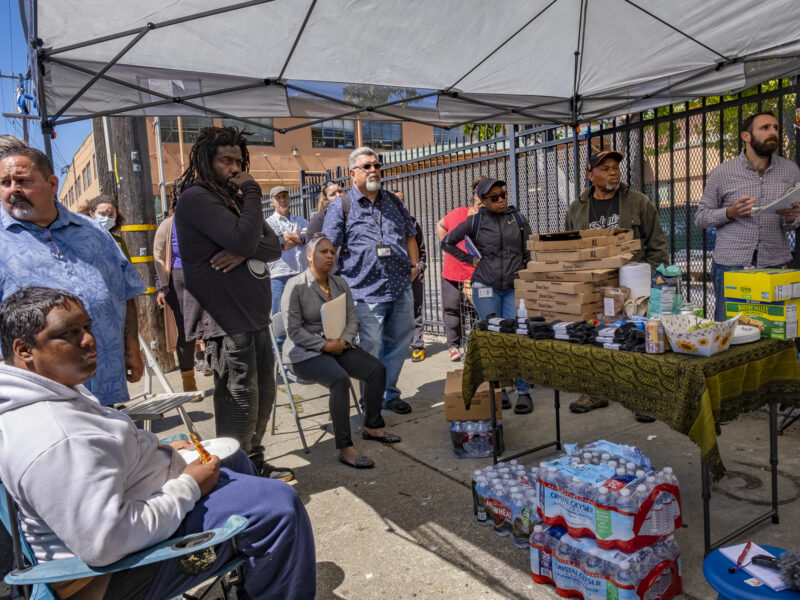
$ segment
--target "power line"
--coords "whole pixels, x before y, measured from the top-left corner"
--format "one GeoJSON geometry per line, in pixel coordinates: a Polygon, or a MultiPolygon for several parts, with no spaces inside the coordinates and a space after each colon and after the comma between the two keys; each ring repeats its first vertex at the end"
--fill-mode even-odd
{"type": "Polygon", "coordinates": [[[11,66],[13,71],[14,60],[13,57],[13,30],[12,21],[11,0],[8,0],[8,10],[9,40],[10,50],[11,66]]]}

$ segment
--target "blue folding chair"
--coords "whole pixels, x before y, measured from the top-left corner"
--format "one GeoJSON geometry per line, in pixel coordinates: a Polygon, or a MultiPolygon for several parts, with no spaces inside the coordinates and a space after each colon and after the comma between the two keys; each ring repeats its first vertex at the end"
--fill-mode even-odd
{"type": "MultiPolygon", "coordinates": [[[[235,537],[247,527],[249,521],[242,516],[231,515],[223,527],[167,540],[130,555],[110,565],[99,567],[90,567],[76,557],[38,563],[20,528],[15,502],[0,481],[0,519],[12,538],[14,562],[14,569],[4,577],[5,582],[13,586],[23,586],[23,597],[35,600],[58,600],[48,584],[57,582],[73,580],[126,570],[195,553],[230,540],[234,548],[234,558],[223,566],[209,573],[208,579],[213,581],[197,600],[204,600],[220,582],[223,595],[228,600],[231,586],[241,579],[241,571],[245,558],[238,552],[235,537]],[[236,570],[236,577],[225,577],[236,570]]],[[[187,437],[179,435],[163,441],[170,441],[187,437]]],[[[193,598],[184,594],[185,598],[193,598]]]]}

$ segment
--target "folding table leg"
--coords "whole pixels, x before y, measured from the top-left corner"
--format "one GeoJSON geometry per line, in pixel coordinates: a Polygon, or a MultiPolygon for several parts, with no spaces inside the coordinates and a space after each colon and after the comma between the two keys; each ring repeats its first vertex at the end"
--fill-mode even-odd
{"type": "Polygon", "coordinates": [[[492,442],[493,465],[498,463],[498,436],[496,414],[496,402],[495,398],[496,382],[490,380],[489,385],[490,402],[491,420],[492,442]]]}
{"type": "Polygon", "coordinates": [[[555,411],[556,433],[556,446],[555,444],[557,450],[562,450],[561,438],[560,425],[560,392],[558,389],[554,389],[554,403],[555,411]]]}
{"type": "Polygon", "coordinates": [[[769,406],[769,425],[771,480],[771,495],[773,515],[772,516],[772,523],[779,524],[778,505],[778,455],[777,446],[778,442],[777,437],[777,419],[778,405],[772,402],[769,406]]]}

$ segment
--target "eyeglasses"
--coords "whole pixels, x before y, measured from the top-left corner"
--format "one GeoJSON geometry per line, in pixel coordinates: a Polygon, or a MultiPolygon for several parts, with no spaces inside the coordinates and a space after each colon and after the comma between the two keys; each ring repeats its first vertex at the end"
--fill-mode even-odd
{"type": "Polygon", "coordinates": [[[365,163],[361,165],[357,165],[356,167],[365,171],[369,171],[373,169],[377,171],[380,171],[382,167],[382,163],[378,162],[373,163],[365,163]]]}
{"type": "Polygon", "coordinates": [[[495,195],[488,195],[482,198],[482,200],[487,201],[493,203],[506,199],[506,192],[504,191],[500,193],[495,195]]]}

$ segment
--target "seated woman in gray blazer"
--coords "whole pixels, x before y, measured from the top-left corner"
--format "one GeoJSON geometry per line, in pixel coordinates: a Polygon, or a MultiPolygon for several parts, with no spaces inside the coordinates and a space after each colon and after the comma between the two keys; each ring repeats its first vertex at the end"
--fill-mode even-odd
{"type": "Polygon", "coordinates": [[[288,281],[281,300],[281,310],[285,319],[287,334],[282,353],[284,362],[290,365],[296,375],[305,380],[321,384],[330,389],[329,407],[332,419],[338,458],[343,463],[356,468],[371,468],[375,462],[355,450],[351,438],[349,412],[349,396],[350,376],[364,381],[364,423],[362,433],[363,439],[395,444],[402,439],[384,429],[381,408],[386,376],[385,367],[379,360],[354,344],[353,340],[359,330],[359,322],[350,289],[345,280],[331,273],[336,261],[336,251],[330,240],[321,233],[316,233],[306,245],[309,268],[288,281]],[[329,339],[324,338],[320,308],[323,304],[343,294],[346,295],[346,325],[341,338],[329,339]]]}

